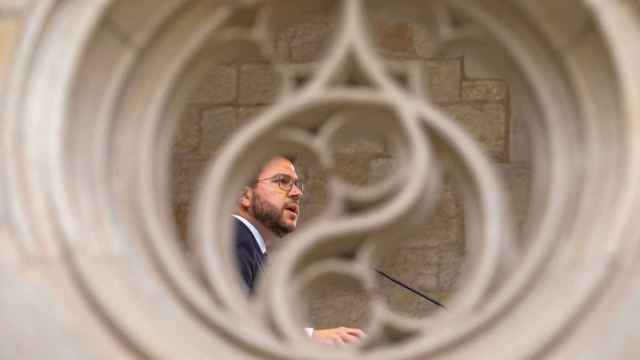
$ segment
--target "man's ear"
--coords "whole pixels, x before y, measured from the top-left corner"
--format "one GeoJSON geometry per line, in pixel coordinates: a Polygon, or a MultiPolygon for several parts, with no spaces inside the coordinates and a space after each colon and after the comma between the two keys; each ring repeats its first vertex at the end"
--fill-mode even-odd
{"type": "Polygon", "coordinates": [[[251,200],[253,195],[253,191],[250,187],[246,186],[244,189],[242,194],[240,198],[240,207],[244,209],[249,209],[251,205],[251,200]]]}

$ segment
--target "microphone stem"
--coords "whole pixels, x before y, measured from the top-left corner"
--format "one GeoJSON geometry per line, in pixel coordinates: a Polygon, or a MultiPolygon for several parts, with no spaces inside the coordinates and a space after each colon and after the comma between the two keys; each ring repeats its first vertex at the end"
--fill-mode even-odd
{"type": "Polygon", "coordinates": [[[446,309],[446,307],[438,301],[425,294],[395,279],[382,271],[378,269],[374,269],[377,273],[405,289],[415,294],[431,303],[443,308],[444,309],[446,309]]]}

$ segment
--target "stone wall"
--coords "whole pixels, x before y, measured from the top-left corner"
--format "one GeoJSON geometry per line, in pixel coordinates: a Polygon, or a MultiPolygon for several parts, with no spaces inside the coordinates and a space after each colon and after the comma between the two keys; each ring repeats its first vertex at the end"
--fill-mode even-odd
{"type": "MultiPolygon", "coordinates": [[[[509,164],[511,102],[508,83],[499,78],[471,78],[465,74],[465,56],[448,57],[437,54],[433,35],[426,28],[404,20],[378,16],[373,19],[374,39],[381,53],[392,61],[412,61],[421,63],[428,75],[425,90],[434,102],[471,134],[499,166],[517,196],[519,212],[526,212],[527,166],[509,164]]],[[[280,84],[278,75],[268,64],[253,61],[216,64],[202,81],[202,85],[193,95],[182,118],[176,142],[173,163],[175,212],[178,224],[184,234],[195,182],[204,165],[241,125],[255,120],[263,109],[276,101],[280,84]]],[[[424,228],[409,239],[399,239],[399,250],[380,264],[381,269],[407,283],[444,301],[456,290],[465,255],[464,222],[462,209],[454,187],[447,182],[440,206],[431,219],[426,219],[424,228]]],[[[283,30],[278,38],[276,47],[281,60],[292,64],[307,63],[320,59],[335,29],[335,22],[325,14],[315,14],[304,21],[283,30]]],[[[362,326],[366,319],[364,297],[349,289],[330,288],[311,300],[311,315],[316,326],[346,325],[362,326]]],[[[369,143],[355,141],[339,149],[336,153],[340,173],[347,175],[352,182],[364,184],[385,175],[392,161],[384,150],[369,143]]],[[[426,316],[438,308],[381,278],[380,293],[399,313],[420,317],[426,316]]],[[[303,221],[312,217],[326,196],[323,179],[316,177],[312,165],[301,163],[299,167],[308,185],[303,204],[303,221]]]]}

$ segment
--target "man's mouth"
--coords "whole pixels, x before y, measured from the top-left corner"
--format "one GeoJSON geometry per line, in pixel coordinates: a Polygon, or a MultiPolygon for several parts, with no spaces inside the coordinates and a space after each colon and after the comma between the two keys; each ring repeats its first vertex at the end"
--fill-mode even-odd
{"type": "Polygon", "coordinates": [[[299,205],[295,204],[287,204],[284,209],[294,213],[297,215],[299,214],[299,205]]]}

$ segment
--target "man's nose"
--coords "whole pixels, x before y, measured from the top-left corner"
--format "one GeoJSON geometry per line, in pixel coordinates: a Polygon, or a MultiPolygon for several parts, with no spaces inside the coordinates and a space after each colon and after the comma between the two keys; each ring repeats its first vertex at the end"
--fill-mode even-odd
{"type": "Polygon", "coordinates": [[[297,185],[293,184],[290,191],[289,192],[289,196],[293,198],[300,198],[303,194],[303,192],[297,185]]]}

